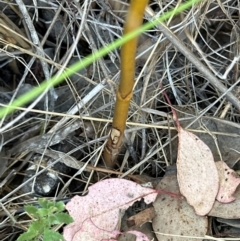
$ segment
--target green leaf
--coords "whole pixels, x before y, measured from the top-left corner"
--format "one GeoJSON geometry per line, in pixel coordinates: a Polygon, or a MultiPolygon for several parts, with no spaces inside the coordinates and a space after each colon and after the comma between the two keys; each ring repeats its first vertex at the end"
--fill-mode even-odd
{"type": "Polygon", "coordinates": [[[55,203],[55,207],[56,207],[58,211],[64,211],[65,210],[65,206],[64,202],[60,201],[55,203]]]}
{"type": "Polygon", "coordinates": [[[63,224],[68,224],[73,222],[74,221],[72,217],[69,214],[65,213],[59,213],[55,214],[49,217],[49,222],[51,225],[60,224],[65,223],[63,224]]]}
{"type": "Polygon", "coordinates": [[[59,233],[55,231],[51,230],[45,230],[43,236],[43,241],[64,241],[64,240],[63,236],[59,233]]]}
{"type": "Polygon", "coordinates": [[[31,240],[38,236],[39,234],[36,230],[32,230],[28,229],[28,231],[22,234],[18,237],[17,241],[26,241],[31,240]]]}
{"type": "Polygon", "coordinates": [[[29,214],[35,217],[36,218],[38,218],[39,217],[38,212],[38,208],[32,205],[26,205],[24,208],[25,211],[29,214]]]}
{"type": "Polygon", "coordinates": [[[44,217],[49,215],[50,211],[48,207],[48,209],[46,208],[39,208],[38,211],[40,217],[44,217]]]}
{"type": "Polygon", "coordinates": [[[49,213],[52,214],[58,212],[59,212],[57,208],[58,207],[52,206],[49,208],[49,213]]]}
{"type": "Polygon", "coordinates": [[[46,219],[42,219],[44,220],[38,220],[33,222],[29,225],[29,229],[28,230],[32,231],[36,231],[40,234],[41,233],[43,233],[45,227],[48,227],[48,223],[46,219]]]}
{"type": "Polygon", "coordinates": [[[41,207],[48,209],[46,208],[50,208],[48,207],[51,206],[51,201],[49,201],[45,198],[40,198],[39,197],[38,202],[41,207]]]}

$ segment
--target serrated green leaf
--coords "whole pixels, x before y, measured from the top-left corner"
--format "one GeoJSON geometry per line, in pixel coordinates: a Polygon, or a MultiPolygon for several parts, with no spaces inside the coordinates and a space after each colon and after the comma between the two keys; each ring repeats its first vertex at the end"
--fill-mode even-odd
{"type": "Polygon", "coordinates": [[[49,214],[52,214],[58,212],[58,209],[54,206],[53,206],[49,207],[48,211],[49,209],[49,214]]]}
{"type": "Polygon", "coordinates": [[[39,233],[35,230],[31,230],[29,229],[28,231],[22,234],[18,237],[17,241],[28,241],[33,239],[39,235],[39,233]]]}
{"type": "Polygon", "coordinates": [[[63,223],[68,224],[74,221],[72,217],[68,214],[66,213],[59,213],[55,214],[55,218],[60,222],[63,223]]]}
{"type": "Polygon", "coordinates": [[[65,210],[65,206],[64,202],[60,201],[55,203],[55,207],[56,207],[58,211],[64,211],[65,210]]]}
{"type": "Polygon", "coordinates": [[[46,208],[39,208],[38,211],[39,216],[42,217],[48,216],[50,212],[50,210],[46,208]]]}
{"type": "Polygon", "coordinates": [[[45,227],[48,227],[48,223],[46,219],[42,219],[44,220],[38,220],[33,222],[29,225],[29,229],[27,230],[32,231],[36,231],[40,234],[41,233],[43,233],[45,227]]]}
{"type": "Polygon", "coordinates": [[[48,219],[50,224],[52,225],[61,224],[68,224],[73,222],[74,221],[72,217],[68,214],[64,213],[59,213],[55,214],[49,217],[49,219],[48,219]]]}
{"type": "Polygon", "coordinates": [[[29,214],[36,218],[38,218],[39,217],[38,212],[38,208],[32,205],[26,205],[24,208],[25,211],[29,214]]]}
{"type": "Polygon", "coordinates": [[[52,215],[48,217],[48,221],[50,225],[54,225],[59,224],[61,223],[55,218],[55,215],[52,215]]]}
{"type": "Polygon", "coordinates": [[[53,230],[45,230],[43,236],[43,241],[64,241],[64,240],[63,236],[59,233],[53,230]]]}
{"type": "Polygon", "coordinates": [[[39,197],[38,202],[41,207],[48,209],[46,208],[49,208],[49,204],[50,204],[48,200],[45,198],[40,198],[39,197]]]}

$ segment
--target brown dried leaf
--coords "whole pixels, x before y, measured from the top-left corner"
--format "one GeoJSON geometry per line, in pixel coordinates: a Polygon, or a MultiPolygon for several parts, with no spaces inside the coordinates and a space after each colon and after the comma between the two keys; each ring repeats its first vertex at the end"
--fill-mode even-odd
{"type": "Polygon", "coordinates": [[[186,198],[189,204],[194,207],[195,211],[198,215],[206,215],[211,209],[214,203],[216,196],[218,192],[219,184],[219,179],[217,169],[211,151],[205,143],[200,140],[197,136],[179,127],[178,130],[179,144],[178,148],[177,169],[177,174],[180,190],[180,191],[186,198]]]}
{"type": "MultiPolygon", "coordinates": [[[[196,241],[196,238],[187,238],[186,236],[198,237],[202,237],[207,233],[208,222],[207,218],[196,215],[193,209],[187,202],[185,198],[178,198],[170,196],[166,194],[160,194],[156,200],[153,205],[155,209],[156,215],[152,222],[155,233],[159,241],[196,241]],[[186,237],[180,237],[184,235],[186,237]]],[[[164,177],[158,185],[157,188],[158,189],[174,193],[179,194],[179,189],[176,175],[165,175],[164,177]]]]}
{"type": "Polygon", "coordinates": [[[130,227],[132,228],[134,226],[140,227],[145,223],[151,221],[155,216],[155,211],[153,207],[149,207],[151,208],[148,208],[134,215],[129,218],[128,217],[127,223],[129,228],[130,227]]]}
{"type": "Polygon", "coordinates": [[[224,203],[228,203],[234,201],[236,198],[231,195],[234,193],[240,182],[240,176],[233,170],[228,167],[226,163],[222,161],[219,161],[215,163],[218,171],[220,184],[219,190],[216,199],[220,202],[224,203]]]}

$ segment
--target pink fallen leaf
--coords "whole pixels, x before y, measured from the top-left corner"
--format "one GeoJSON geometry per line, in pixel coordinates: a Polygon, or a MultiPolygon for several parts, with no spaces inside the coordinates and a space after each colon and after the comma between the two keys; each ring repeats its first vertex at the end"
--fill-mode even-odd
{"type": "Polygon", "coordinates": [[[236,198],[232,196],[238,186],[240,182],[240,177],[235,171],[228,167],[226,163],[222,161],[219,161],[215,163],[219,174],[220,185],[216,200],[217,199],[220,202],[224,203],[228,203],[234,201],[236,198]]]}
{"type": "MultiPolygon", "coordinates": [[[[81,241],[85,240],[90,241],[97,241],[95,240],[104,241],[117,241],[117,237],[122,234],[121,233],[121,232],[117,230],[112,231],[108,231],[101,229],[94,225],[90,219],[87,219],[87,220],[83,222],[83,224],[81,228],[74,236],[73,240],[76,241],[81,241]]],[[[135,237],[135,241],[150,241],[146,235],[140,232],[132,230],[133,231],[127,231],[126,234],[133,234],[135,237]]]]}
{"type": "MultiPolygon", "coordinates": [[[[74,235],[74,236],[72,240],[77,241],[81,241],[85,240],[90,241],[102,240],[107,241],[114,241],[116,240],[115,238],[121,233],[118,231],[114,231],[116,230],[110,231],[104,230],[99,228],[93,223],[91,219],[86,219],[82,224],[80,229],[74,235]],[[97,240],[96,238],[97,236],[97,240]]],[[[65,236],[65,234],[64,233],[64,238],[67,240],[65,236]]]]}
{"type": "Polygon", "coordinates": [[[217,169],[211,151],[205,143],[200,140],[197,136],[185,130],[179,125],[178,128],[179,145],[178,146],[177,169],[177,176],[181,194],[186,197],[187,201],[190,205],[194,207],[196,214],[201,215],[206,215],[211,209],[213,205],[218,192],[219,184],[219,179],[217,169]]]}
{"type": "Polygon", "coordinates": [[[63,235],[66,241],[79,241],[86,240],[90,241],[109,240],[114,240],[120,232],[118,231],[119,222],[124,210],[131,206],[134,202],[144,198],[145,203],[149,203],[154,201],[157,195],[157,191],[153,189],[143,187],[140,185],[128,180],[114,178],[112,179],[107,179],[99,182],[89,187],[89,193],[85,196],[76,196],[65,206],[69,213],[73,218],[74,222],[66,226],[64,229],[63,235]]]}
{"type": "Polygon", "coordinates": [[[234,194],[234,195],[236,198],[237,199],[233,202],[227,204],[216,201],[215,202],[212,209],[211,210],[208,214],[208,216],[217,217],[225,219],[240,219],[240,212],[239,212],[235,210],[240,210],[240,186],[239,186],[234,194]]]}

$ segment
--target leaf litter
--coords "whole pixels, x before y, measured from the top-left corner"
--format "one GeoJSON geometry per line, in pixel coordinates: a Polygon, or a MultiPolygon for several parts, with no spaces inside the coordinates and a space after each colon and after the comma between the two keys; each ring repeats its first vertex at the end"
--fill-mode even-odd
{"type": "MultiPolygon", "coordinates": [[[[167,240],[176,241],[192,241],[197,239],[190,237],[202,237],[206,234],[208,226],[208,222],[207,217],[201,216],[196,215],[193,208],[188,204],[185,198],[179,197],[180,198],[173,197],[167,194],[160,194],[157,198],[153,205],[155,209],[156,215],[152,222],[155,233],[159,241],[169,241],[167,240]],[[180,237],[184,235],[185,237],[180,237]],[[188,238],[185,236],[190,236],[188,238]]],[[[169,192],[180,194],[180,192],[176,175],[168,175],[166,174],[160,182],[156,188],[169,192]]]]}
{"type": "MultiPolygon", "coordinates": [[[[143,198],[146,203],[150,203],[154,201],[158,193],[154,189],[142,187],[142,186],[131,181],[123,179],[117,179],[107,179],[99,182],[89,187],[89,193],[85,196],[76,196],[65,206],[69,213],[74,218],[74,223],[70,224],[64,228],[64,238],[68,241],[74,241],[87,240],[96,241],[104,239],[116,238],[116,236],[120,234],[119,227],[119,223],[125,210],[134,203],[134,202],[143,198]]],[[[145,238],[141,240],[147,240],[145,235],[141,235],[145,238]]]]}
{"type": "Polygon", "coordinates": [[[220,180],[220,184],[218,194],[216,198],[219,202],[226,203],[228,203],[234,201],[236,198],[232,196],[238,186],[240,182],[240,177],[235,171],[228,167],[226,163],[222,161],[219,161],[215,163],[217,167],[220,180]]]}
{"type": "Polygon", "coordinates": [[[214,161],[213,156],[209,148],[195,135],[189,132],[184,130],[180,127],[178,129],[179,145],[178,149],[177,168],[177,174],[180,191],[186,198],[189,204],[194,207],[195,210],[198,215],[206,215],[211,209],[215,200],[216,196],[218,192],[219,185],[219,181],[217,169],[214,161]]]}
{"type": "MultiPolygon", "coordinates": [[[[149,124],[145,135],[154,136],[152,143],[161,142],[164,136],[157,137],[161,132],[148,122],[150,118],[154,125],[158,124],[158,119],[167,127],[165,116],[155,119],[157,111],[164,110],[165,115],[169,115],[164,109],[158,108],[160,98],[154,98],[161,95],[157,88],[160,76],[164,77],[166,69],[169,78],[163,78],[164,84],[170,86],[168,90],[177,100],[180,106],[194,107],[194,119],[198,118],[200,113],[205,112],[203,118],[219,117],[216,132],[223,132],[228,135],[217,135],[219,147],[222,157],[214,160],[223,160],[230,164],[237,164],[239,157],[239,124],[233,122],[235,115],[235,110],[230,104],[223,100],[222,108],[213,104],[212,99],[219,98],[218,88],[209,85],[209,80],[199,77],[199,73],[195,66],[176,51],[174,55],[169,54],[177,49],[174,45],[170,45],[168,40],[162,41],[159,47],[157,41],[161,39],[159,29],[153,30],[154,34],[147,34],[140,39],[138,53],[146,53],[138,58],[137,65],[142,66],[150,59],[151,64],[143,76],[136,71],[136,77],[140,82],[142,78],[146,86],[142,89],[137,87],[131,107],[132,120],[139,123],[138,115],[142,117],[141,123],[149,124]],[[141,108],[134,109],[138,106],[152,108],[155,113],[146,112],[143,116],[141,108]],[[187,70],[193,79],[183,78],[182,73],[187,70]],[[165,68],[164,57],[159,62],[159,56],[166,53],[167,68],[165,68]],[[154,56],[147,54],[155,47],[154,56]],[[227,124],[235,124],[230,131],[227,124]],[[166,52],[163,46],[168,46],[166,52]],[[227,119],[231,120],[226,124],[227,119]]],[[[72,118],[66,116],[61,120],[57,112],[71,114],[71,106],[77,107],[77,114],[81,108],[81,116],[102,118],[102,124],[106,125],[105,120],[112,116],[112,100],[116,94],[113,90],[118,80],[120,58],[117,50],[109,54],[110,60],[105,59],[97,61],[87,70],[82,71],[77,75],[70,77],[72,83],[56,87],[55,91],[59,97],[56,101],[50,124],[46,129],[55,128],[54,132],[49,135],[41,131],[46,119],[45,117],[29,110],[30,115],[26,115],[26,119],[16,122],[6,129],[7,133],[3,133],[2,146],[8,152],[11,148],[12,152],[7,166],[3,161],[1,184],[5,183],[1,191],[2,204],[8,211],[8,205],[12,205],[11,199],[22,204],[22,195],[18,195],[17,190],[21,176],[17,174],[15,178],[8,180],[8,175],[14,167],[32,160],[27,158],[23,162],[18,157],[24,152],[38,152],[44,154],[46,148],[64,140],[75,132],[72,123],[67,123],[69,133],[63,134],[63,122],[72,118]],[[33,135],[33,139],[26,138],[23,143],[19,137],[17,131],[23,134],[36,125],[40,126],[39,130],[33,135]],[[102,86],[101,80],[110,78],[112,82],[106,86],[102,86]],[[92,97],[85,101],[90,92],[92,97]],[[38,120],[30,123],[32,117],[38,120]],[[93,93],[95,86],[100,88],[93,93]],[[11,182],[15,179],[16,183],[11,182]]],[[[50,66],[59,68],[59,64],[69,62],[58,53],[69,53],[70,60],[68,66],[87,55],[81,52],[78,57],[74,57],[70,49],[75,49],[75,53],[84,48],[80,39],[78,46],[71,44],[77,42],[74,33],[67,31],[69,24],[79,26],[82,21],[82,12],[87,12],[84,27],[87,31],[83,34],[87,43],[86,50],[94,52],[100,47],[105,46],[115,38],[122,36],[122,28],[123,18],[127,9],[126,1],[101,1],[93,2],[85,8],[87,2],[78,5],[77,1],[71,2],[67,1],[61,6],[56,1],[45,3],[38,1],[33,5],[32,0],[23,0],[32,16],[40,15],[39,21],[32,20],[36,30],[42,30],[38,33],[42,41],[41,34],[45,32],[51,35],[43,45],[45,54],[51,59],[50,66]],[[61,10],[61,15],[57,16],[61,10]],[[75,16],[74,21],[71,16],[75,16]]],[[[234,54],[238,52],[239,45],[238,22],[234,21],[238,10],[236,0],[223,2],[216,1],[205,7],[203,12],[200,5],[192,8],[193,14],[187,16],[175,17],[168,25],[184,43],[189,44],[185,31],[177,26],[180,22],[185,29],[196,15],[196,20],[203,19],[203,25],[197,23],[194,27],[194,31],[201,33],[206,31],[207,38],[199,35],[195,42],[201,47],[204,41],[203,54],[206,54],[204,61],[218,77],[233,60],[234,54]],[[217,41],[217,47],[211,45],[213,34],[217,41]],[[218,65],[211,57],[218,55],[216,60],[224,64],[218,65]],[[230,43],[230,48],[218,48],[230,43]],[[225,37],[231,35],[230,41],[225,37]]],[[[1,44],[2,53],[1,60],[1,103],[6,104],[15,99],[14,94],[19,95],[21,86],[33,88],[43,80],[42,68],[36,61],[32,67],[30,63],[31,54],[22,52],[18,53],[4,48],[8,45],[1,44]],[[19,56],[23,58],[23,63],[29,63],[28,67],[23,65],[16,72],[9,63],[19,62],[19,56]],[[23,72],[33,72],[26,77],[23,72]],[[12,72],[18,75],[13,77],[12,72]]],[[[17,16],[11,9],[10,5],[6,1],[0,4],[4,16],[1,12],[1,20],[6,27],[5,31],[0,30],[3,38],[27,50],[29,48],[20,40],[29,35],[28,25],[23,26],[24,16],[17,16]],[[14,26],[5,21],[7,18],[12,19],[14,26]],[[15,30],[9,31],[5,35],[6,28],[15,30]],[[20,31],[15,31],[17,26],[20,31]],[[18,34],[22,35],[19,39],[18,34]]],[[[127,132],[136,132],[146,146],[142,145],[142,158],[151,156],[152,151],[157,151],[157,158],[153,161],[149,158],[145,163],[153,162],[156,167],[156,177],[162,176],[162,172],[168,164],[168,159],[163,163],[161,157],[163,149],[154,150],[155,146],[151,146],[151,141],[144,137],[145,128],[133,129],[129,124],[127,132]]],[[[240,209],[239,193],[238,188],[234,196],[236,200],[226,205],[215,201],[213,208],[208,215],[219,216],[227,218],[239,218],[239,214],[235,211],[240,209]]],[[[6,234],[15,240],[20,228],[3,212],[0,239],[5,239],[6,234]]],[[[87,164],[81,160],[72,159],[72,155],[60,149],[61,156],[67,155],[69,160],[62,158],[64,163],[71,162],[71,167],[79,169],[87,164]]],[[[238,81],[238,64],[223,81],[226,86],[238,81]]],[[[167,6],[165,2],[161,7],[158,1],[153,0],[149,6],[153,11],[155,15],[161,15],[167,6]]],[[[91,158],[95,158],[93,152],[103,145],[103,139],[99,140],[95,139],[94,142],[85,141],[91,149],[91,158]]],[[[47,111],[44,98],[37,104],[36,109],[47,111]]],[[[4,125],[15,119],[20,111],[6,119],[4,125]]],[[[16,172],[25,174],[24,164],[16,172]]],[[[83,183],[90,183],[90,179],[86,182],[85,178],[79,177],[83,183]]],[[[49,149],[54,160],[59,158],[49,149]]],[[[136,166],[134,172],[141,172],[143,165],[138,170],[136,166]]],[[[73,192],[69,189],[67,196],[71,196],[73,192]]],[[[23,201],[32,202],[27,196],[23,201]]],[[[27,46],[33,41],[29,37],[27,46]]],[[[54,102],[51,96],[48,103],[54,102]]],[[[2,158],[2,161],[6,160],[5,153],[2,158]]],[[[21,224],[27,230],[27,224],[21,224]]],[[[151,175],[148,171],[143,174],[151,175]]],[[[211,133],[214,129],[208,128],[211,133]]],[[[58,198],[65,198],[65,194],[60,197],[58,198]]],[[[56,196],[54,192],[50,197],[56,196]]],[[[95,129],[94,134],[91,138],[95,138],[95,129]]],[[[204,141],[210,148],[209,143],[204,141]]],[[[235,95],[239,93],[238,88],[235,95]]],[[[212,139],[208,139],[213,143],[212,139]]]]}
{"type": "MultiPolygon", "coordinates": [[[[177,176],[169,176],[165,175],[164,179],[159,183],[158,188],[163,192],[154,203],[154,207],[157,214],[153,221],[153,227],[159,240],[168,240],[169,236],[173,235],[172,240],[193,240],[193,237],[204,237],[207,231],[208,223],[206,215],[210,212],[215,202],[216,196],[221,196],[222,202],[230,202],[234,200],[232,195],[239,183],[239,176],[223,162],[219,162],[215,164],[213,156],[209,147],[195,135],[190,132],[186,131],[181,127],[174,111],[173,115],[178,127],[178,135],[179,139],[177,165],[177,176]],[[176,197],[164,193],[164,191],[175,193],[176,197]],[[177,197],[179,191],[186,199],[177,197]],[[219,175],[221,184],[219,189],[219,175]]],[[[132,203],[145,195],[141,186],[133,182],[121,179],[108,179],[92,185],[89,189],[89,194],[84,197],[76,196],[68,203],[66,207],[70,214],[74,219],[74,223],[67,226],[64,230],[64,236],[67,241],[73,241],[88,240],[92,241],[103,240],[115,240],[121,234],[119,223],[124,212],[132,203]],[[86,206],[84,212],[78,213],[82,206],[86,206]]],[[[136,235],[135,240],[149,240],[145,234],[135,231],[128,231],[136,235]]],[[[148,202],[153,202],[156,197],[157,192],[152,189],[147,189],[147,196],[154,194],[154,198],[148,202]]]]}
{"type": "Polygon", "coordinates": [[[164,91],[164,95],[171,107],[173,115],[173,118],[177,125],[178,135],[178,143],[177,166],[177,177],[181,194],[184,196],[189,204],[194,207],[196,214],[203,216],[210,212],[213,205],[218,192],[219,186],[219,181],[218,172],[214,160],[212,153],[208,146],[195,135],[192,133],[183,129],[180,124],[176,112],[173,108],[169,99],[164,91]]]}

